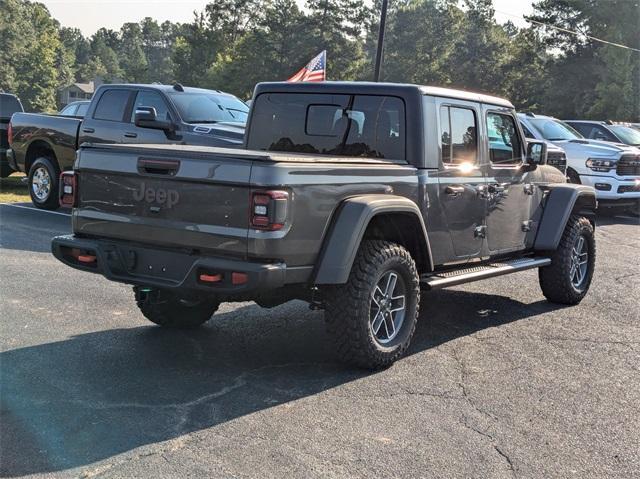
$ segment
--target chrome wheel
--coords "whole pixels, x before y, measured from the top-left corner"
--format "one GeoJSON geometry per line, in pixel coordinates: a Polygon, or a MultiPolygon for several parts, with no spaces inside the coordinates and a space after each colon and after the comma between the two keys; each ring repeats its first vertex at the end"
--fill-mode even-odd
{"type": "Polygon", "coordinates": [[[46,201],[50,195],[52,183],[51,177],[48,171],[45,167],[41,166],[34,171],[32,178],[31,185],[34,196],[40,201],[46,201]]]}
{"type": "Polygon", "coordinates": [[[397,273],[392,270],[384,274],[378,282],[373,292],[371,300],[370,319],[370,328],[373,335],[380,344],[384,345],[392,341],[397,336],[401,329],[405,318],[406,296],[406,286],[402,277],[397,273]]]}
{"type": "Polygon", "coordinates": [[[580,289],[582,286],[587,276],[588,266],[588,245],[584,236],[579,235],[572,249],[571,259],[570,276],[572,284],[576,289],[580,289]]]}

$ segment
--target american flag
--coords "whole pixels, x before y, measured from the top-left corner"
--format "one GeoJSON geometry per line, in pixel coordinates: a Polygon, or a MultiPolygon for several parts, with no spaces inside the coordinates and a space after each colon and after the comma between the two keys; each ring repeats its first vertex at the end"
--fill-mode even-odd
{"type": "Polygon", "coordinates": [[[307,81],[314,82],[318,82],[325,81],[326,77],[326,50],[324,50],[310,61],[309,63],[294,75],[287,80],[289,82],[303,82],[307,81]]]}

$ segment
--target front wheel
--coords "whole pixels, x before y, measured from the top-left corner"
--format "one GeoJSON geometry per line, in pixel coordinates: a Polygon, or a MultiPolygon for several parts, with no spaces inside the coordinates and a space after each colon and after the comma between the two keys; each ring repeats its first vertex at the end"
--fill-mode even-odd
{"type": "Polygon", "coordinates": [[[29,190],[32,201],[35,206],[41,209],[54,210],[59,208],[59,202],[58,187],[60,171],[52,160],[46,157],[40,157],[35,160],[30,168],[28,179],[29,190]]]}
{"type": "Polygon", "coordinates": [[[414,262],[409,252],[403,247],[394,243],[378,240],[365,240],[361,245],[353,264],[348,281],[345,285],[337,285],[326,290],[325,297],[326,306],[325,317],[328,331],[334,342],[340,359],[349,364],[369,369],[377,369],[389,366],[404,354],[410,343],[416,328],[419,309],[420,294],[418,273],[414,262]]]}
{"type": "Polygon", "coordinates": [[[552,264],[539,269],[539,279],[541,288],[546,298],[550,301],[556,303],[572,305],[578,304],[586,294],[589,288],[594,271],[596,253],[594,228],[586,217],[571,216],[567,224],[559,245],[555,252],[551,256],[552,264]]]}
{"type": "Polygon", "coordinates": [[[137,286],[133,288],[137,305],[145,317],[152,322],[163,327],[181,329],[194,328],[206,323],[217,310],[220,304],[218,301],[206,298],[180,296],[167,290],[137,286]]]}

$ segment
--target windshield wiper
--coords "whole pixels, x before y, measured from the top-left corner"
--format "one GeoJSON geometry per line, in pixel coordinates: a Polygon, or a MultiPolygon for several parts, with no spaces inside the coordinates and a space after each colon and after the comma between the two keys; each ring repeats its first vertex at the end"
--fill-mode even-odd
{"type": "Polygon", "coordinates": [[[192,124],[208,124],[217,123],[220,121],[216,120],[192,120],[188,122],[192,124]]]}

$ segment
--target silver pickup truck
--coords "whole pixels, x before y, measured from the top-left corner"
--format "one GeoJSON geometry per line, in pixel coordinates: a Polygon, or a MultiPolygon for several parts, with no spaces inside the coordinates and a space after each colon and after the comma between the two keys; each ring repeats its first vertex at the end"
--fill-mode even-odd
{"type": "Polygon", "coordinates": [[[369,369],[389,366],[407,350],[417,324],[421,290],[432,290],[539,267],[541,291],[552,302],[577,305],[588,291],[595,264],[595,192],[591,187],[566,183],[564,173],[546,164],[546,142],[525,140],[512,105],[504,99],[442,88],[378,83],[330,82],[319,84],[263,83],[255,91],[243,150],[177,145],[85,145],[80,150],[73,171],[62,176],[61,202],[72,206],[73,235],[53,239],[53,255],[69,266],[134,286],[136,303],[149,320],[164,327],[193,327],[208,321],[221,302],[251,300],[267,308],[298,298],[326,311],[327,326],[341,360],[369,369]]]}

